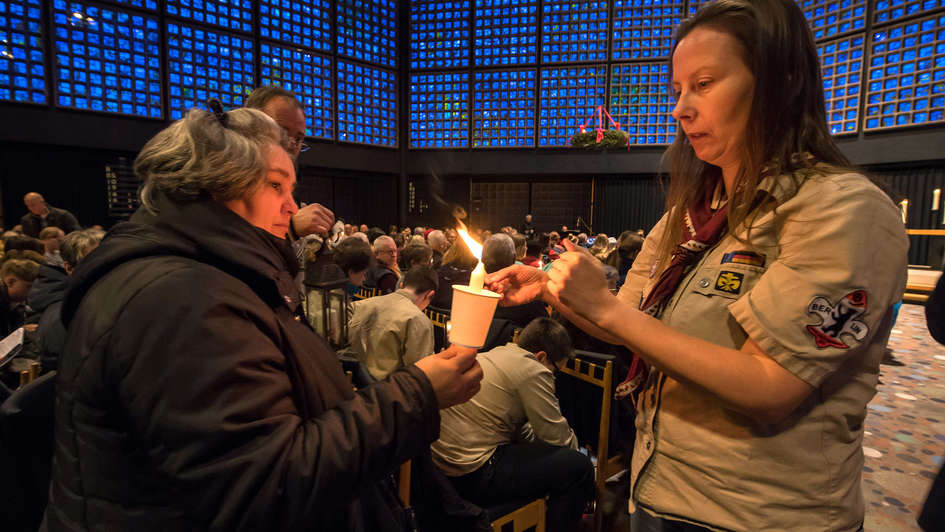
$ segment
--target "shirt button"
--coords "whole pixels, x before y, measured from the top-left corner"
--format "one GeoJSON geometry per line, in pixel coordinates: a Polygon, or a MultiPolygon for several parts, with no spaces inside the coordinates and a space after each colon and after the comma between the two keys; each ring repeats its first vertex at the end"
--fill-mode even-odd
{"type": "Polygon", "coordinates": [[[711,282],[707,279],[704,278],[699,281],[699,286],[702,288],[707,288],[711,282]]]}

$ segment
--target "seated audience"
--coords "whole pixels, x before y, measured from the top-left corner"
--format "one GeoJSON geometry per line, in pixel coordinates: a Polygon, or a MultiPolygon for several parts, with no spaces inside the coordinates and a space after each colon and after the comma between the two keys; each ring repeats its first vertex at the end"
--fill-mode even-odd
{"type": "Polygon", "coordinates": [[[0,268],[0,315],[0,340],[24,324],[25,318],[24,306],[33,283],[37,277],[40,264],[32,260],[10,258],[5,260],[0,268]]]}
{"type": "Polygon", "coordinates": [[[397,259],[398,253],[396,244],[392,238],[385,235],[377,237],[374,241],[373,245],[376,261],[375,265],[370,269],[364,284],[369,287],[374,287],[380,289],[382,293],[389,294],[395,290],[400,275],[400,271],[397,265],[397,259]]]}
{"type": "Polygon", "coordinates": [[[450,244],[444,232],[439,230],[432,230],[427,237],[427,241],[433,252],[433,266],[434,270],[438,270],[442,265],[443,255],[450,246],[450,244]]]}
{"type": "Polygon", "coordinates": [[[526,243],[526,251],[525,255],[522,259],[522,263],[527,266],[539,268],[542,266],[541,259],[542,261],[542,246],[540,242],[532,240],[526,243]]]}
{"type": "Polygon", "coordinates": [[[588,458],[576,450],[579,442],[560,411],[555,392],[555,374],[563,363],[573,355],[568,334],[561,325],[548,318],[538,318],[522,330],[517,341],[477,355],[483,370],[482,389],[468,403],[442,411],[440,437],[431,447],[434,462],[449,478],[461,496],[481,506],[548,496],[547,531],[575,531],[586,503],[594,494],[594,470],[588,458]]]}
{"type": "Polygon", "coordinates": [[[42,228],[52,226],[57,227],[66,233],[81,229],[77,220],[69,211],[53,207],[44,200],[43,196],[35,192],[30,192],[24,196],[24,202],[29,212],[21,218],[22,234],[39,239],[42,228]]]}
{"type": "MultiPolygon", "coordinates": [[[[515,263],[515,253],[513,239],[504,233],[497,233],[483,244],[483,262],[486,272],[490,274],[498,271],[515,263]]],[[[511,321],[519,328],[525,327],[536,318],[549,316],[544,303],[540,299],[520,305],[506,306],[498,306],[493,317],[498,320],[502,319],[511,321]]]]}
{"type": "Polygon", "coordinates": [[[408,270],[416,266],[422,266],[431,267],[432,263],[432,248],[425,244],[416,244],[412,243],[404,248],[402,255],[404,261],[405,269],[408,270]]]}
{"type": "Polygon", "coordinates": [[[40,232],[39,239],[43,242],[44,248],[44,254],[45,264],[61,267],[63,262],[60,252],[60,248],[65,235],[62,230],[57,227],[51,226],[47,226],[40,232]]]}
{"type": "Polygon", "coordinates": [[[115,226],[97,250],[79,262],[62,305],[62,322],[72,333],[60,360],[56,388],[55,451],[43,530],[386,530],[408,526],[388,479],[398,466],[428,447],[439,430],[437,411],[469,398],[477,391],[481,372],[471,351],[453,348],[446,354],[431,355],[371,386],[353,391],[333,351],[305,325],[296,320],[299,303],[294,277],[298,266],[284,231],[297,209],[292,193],[296,177],[283,132],[271,118],[253,108],[223,112],[218,102],[211,102],[212,112],[193,109],[146,143],[133,166],[142,183],[141,206],[128,222],[115,226]]]}
{"type": "Polygon", "coordinates": [[[617,288],[621,288],[634,261],[641,250],[643,245],[644,239],[641,235],[635,232],[626,231],[620,235],[615,252],[610,255],[617,258],[613,265],[617,268],[618,273],[617,288]]]}
{"type": "Polygon", "coordinates": [[[48,264],[41,265],[38,271],[38,275],[29,292],[27,302],[31,311],[38,314],[38,345],[43,372],[57,369],[59,358],[65,347],[67,332],[60,318],[61,305],[68,285],[69,277],[81,260],[100,244],[101,236],[94,230],[81,230],[70,233],[62,242],[61,253],[63,261],[61,267],[48,264]]]}
{"type": "Polygon", "coordinates": [[[429,305],[438,284],[435,272],[428,266],[415,266],[404,275],[404,287],[396,292],[355,302],[349,328],[350,350],[376,380],[384,379],[393,371],[410,365],[433,352],[434,346],[432,321],[422,312],[429,305]]]}
{"type": "Polygon", "coordinates": [[[519,233],[516,232],[511,234],[515,248],[515,264],[523,264],[523,261],[526,255],[527,247],[527,241],[525,237],[519,233]]]}
{"type": "Polygon", "coordinates": [[[354,295],[364,282],[374,258],[373,250],[369,244],[363,240],[356,237],[347,237],[333,249],[333,261],[344,273],[348,278],[347,289],[349,296],[354,295]]]}
{"type": "Polygon", "coordinates": [[[450,309],[453,295],[452,284],[468,285],[472,271],[479,262],[464,244],[460,243],[459,245],[452,245],[444,255],[443,264],[437,271],[438,277],[438,288],[431,305],[439,309],[450,309]]]}

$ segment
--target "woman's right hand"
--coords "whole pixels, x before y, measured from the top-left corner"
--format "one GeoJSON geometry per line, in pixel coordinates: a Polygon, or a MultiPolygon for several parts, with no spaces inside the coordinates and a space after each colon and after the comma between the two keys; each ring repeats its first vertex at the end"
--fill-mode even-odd
{"type": "Polygon", "coordinates": [[[489,289],[502,295],[501,306],[512,306],[525,304],[537,299],[542,299],[545,294],[545,287],[547,280],[547,274],[541,270],[533,267],[522,265],[513,265],[488,275],[485,280],[489,289]]]}

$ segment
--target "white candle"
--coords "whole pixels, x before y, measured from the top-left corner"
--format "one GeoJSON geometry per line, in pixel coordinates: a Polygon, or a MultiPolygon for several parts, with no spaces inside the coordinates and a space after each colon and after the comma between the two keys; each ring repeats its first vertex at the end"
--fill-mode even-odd
{"type": "Polygon", "coordinates": [[[908,199],[903,199],[899,204],[901,212],[902,220],[904,224],[907,224],[909,201],[908,199]]]}
{"type": "Polygon", "coordinates": [[[933,189],[932,204],[931,210],[934,211],[938,210],[940,205],[940,201],[941,189],[939,188],[933,189]]]}
{"type": "Polygon", "coordinates": [[[471,274],[469,285],[470,289],[479,292],[483,291],[485,272],[483,263],[479,261],[476,267],[471,274]]]}

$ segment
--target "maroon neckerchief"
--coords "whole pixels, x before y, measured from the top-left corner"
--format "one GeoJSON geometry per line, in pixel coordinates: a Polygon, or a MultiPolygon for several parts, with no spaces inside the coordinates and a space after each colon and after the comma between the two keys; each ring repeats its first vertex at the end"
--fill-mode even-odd
{"type": "MultiPolygon", "coordinates": [[[[714,212],[711,207],[717,184],[706,186],[703,196],[683,214],[683,237],[674,252],[669,266],[663,271],[655,285],[639,306],[639,309],[655,317],[660,316],[665,305],[676,291],[682,280],[706,250],[714,246],[721,238],[727,227],[728,202],[714,212]]],[[[646,379],[649,371],[648,364],[635,352],[627,377],[617,388],[615,394],[618,399],[630,395],[635,404],[638,393],[646,379]]]]}

